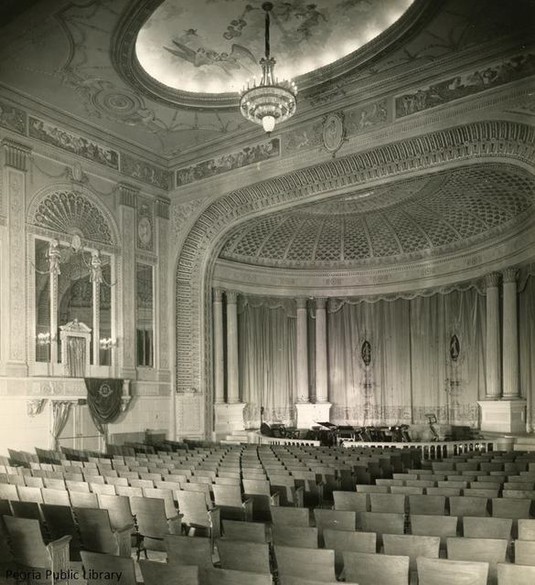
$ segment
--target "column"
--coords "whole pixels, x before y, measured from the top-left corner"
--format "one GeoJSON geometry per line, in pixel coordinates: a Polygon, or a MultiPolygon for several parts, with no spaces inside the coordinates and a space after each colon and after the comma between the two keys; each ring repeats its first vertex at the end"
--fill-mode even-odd
{"type": "Polygon", "coordinates": [[[224,351],[223,328],[223,291],[220,289],[213,289],[213,308],[214,330],[214,385],[215,403],[224,403],[224,351]]]}
{"type": "MultiPolygon", "coordinates": [[[[2,358],[6,363],[6,371],[8,375],[27,376],[27,338],[28,332],[26,317],[26,278],[34,278],[33,269],[28,265],[26,255],[27,250],[25,213],[26,205],[26,178],[27,164],[31,151],[28,147],[8,139],[2,141],[5,168],[3,191],[6,202],[7,228],[7,248],[9,252],[5,258],[6,270],[2,276],[7,278],[4,288],[7,310],[2,318],[4,330],[2,337],[2,358]]],[[[33,342],[35,342],[35,324],[30,334],[33,342]]]]}
{"type": "Polygon", "coordinates": [[[485,280],[486,286],[486,398],[494,400],[500,398],[501,392],[501,375],[500,334],[499,285],[500,275],[497,273],[493,273],[486,276],[485,280]]]}
{"type": "Polygon", "coordinates": [[[224,402],[224,397],[223,336],[222,291],[215,289],[213,298],[214,318],[214,372],[215,396],[214,413],[215,417],[214,426],[214,441],[223,438],[230,438],[244,442],[248,441],[247,434],[244,430],[243,412],[246,404],[240,401],[239,392],[238,346],[237,292],[232,291],[226,291],[227,318],[227,403],[224,402]]]}
{"type": "Polygon", "coordinates": [[[328,381],[327,358],[327,341],[326,318],[326,298],[318,298],[316,301],[316,403],[324,403],[328,402],[328,381]]]}
{"type": "Polygon", "coordinates": [[[234,404],[239,403],[239,383],[238,360],[238,333],[237,310],[237,293],[233,291],[226,291],[227,311],[227,394],[227,400],[229,404],[234,404]]]}
{"type": "Polygon", "coordinates": [[[517,270],[514,268],[509,268],[503,272],[503,369],[503,398],[508,399],[516,399],[520,397],[519,388],[519,368],[518,333],[517,298],[517,270]]]}
{"type": "Polygon", "coordinates": [[[120,360],[120,376],[126,378],[134,378],[136,374],[136,301],[135,292],[136,288],[135,239],[135,208],[138,189],[125,183],[120,183],[118,187],[119,203],[119,214],[120,228],[123,240],[120,259],[121,289],[118,293],[118,300],[122,305],[120,327],[120,336],[118,341],[120,360]]]}
{"type": "Polygon", "coordinates": [[[308,359],[307,338],[307,302],[306,298],[299,298],[296,300],[297,308],[297,315],[296,348],[297,352],[296,361],[297,387],[297,402],[302,404],[309,403],[308,359]]]}

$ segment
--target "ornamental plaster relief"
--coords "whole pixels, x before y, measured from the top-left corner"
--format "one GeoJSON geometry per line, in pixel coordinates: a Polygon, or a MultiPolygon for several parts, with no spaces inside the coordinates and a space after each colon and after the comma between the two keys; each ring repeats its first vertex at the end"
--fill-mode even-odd
{"type": "MultiPolygon", "coordinates": [[[[188,234],[180,253],[176,275],[176,312],[177,350],[176,390],[181,393],[197,387],[205,395],[207,412],[210,412],[209,398],[211,393],[209,334],[211,303],[211,270],[222,239],[229,230],[240,222],[259,214],[312,199],[315,195],[329,190],[366,184],[370,181],[383,181],[395,177],[414,176],[424,171],[458,166],[475,158],[520,164],[533,172],[535,130],[523,125],[504,122],[480,122],[433,133],[399,142],[367,152],[325,162],[305,171],[299,171],[232,192],[210,204],[188,234]]],[[[420,288],[433,286],[434,276],[420,281],[420,288]]],[[[211,425],[209,416],[203,431],[209,433],[211,425]]],[[[397,282],[404,282],[403,273],[398,275],[397,282]]]]}

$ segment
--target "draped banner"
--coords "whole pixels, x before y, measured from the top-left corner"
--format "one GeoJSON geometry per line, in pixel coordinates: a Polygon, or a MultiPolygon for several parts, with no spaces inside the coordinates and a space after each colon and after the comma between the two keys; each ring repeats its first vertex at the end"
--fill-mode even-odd
{"type": "Polygon", "coordinates": [[[85,378],[85,382],[87,390],[87,397],[90,414],[97,428],[101,434],[105,434],[105,430],[104,425],[115,421],[121,412],[121,406],[123,379],[85,378]]]}

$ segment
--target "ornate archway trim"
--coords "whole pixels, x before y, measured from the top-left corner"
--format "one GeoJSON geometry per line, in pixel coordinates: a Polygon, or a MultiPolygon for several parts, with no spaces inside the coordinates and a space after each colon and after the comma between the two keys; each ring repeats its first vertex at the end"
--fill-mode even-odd
{"type": "Polygon", "coordinates": [[[211,367],[208,343],[210,328],[210,315],[209,274],[213,267],[222,236],[239,221],[260,211],[286,207],[316,195],[345,187],[363,185],[367,182],[413,175],[426,170],[436,170],[475,160],[513,162],[535,172],[535,128],[514,122],[487,121],[468,124],[401,141],[343,158],[333,160],[302,170],[231,192],[210,205],[196,221],[185,240],[177,262],[176,277],[176,392],[187,392],[192,388],[202,389],[205,401],[205,435],[211,431],[211,367]]]}
{"type": "MultiPolygon", "coordinates": [[[[116,220],[111,212],[93,192],[92,190],[85,186],[77,185],[62,182],[48,185],[35,193],[28,207],[26,218],[27,223],[36,231],[43,230],[36,221],[36,215],[41,204],[48,198],[57,193],[65,193],[69,192],[80,195],[88,200],[91,205],[95,207],[100,214],[109,232],[111,240],[106,247],[111,249],[115,246],[120,245],[121,240],[119,231],[116,220]]],[[[93,243],[99,243],[92,240],[93,243]]]]}

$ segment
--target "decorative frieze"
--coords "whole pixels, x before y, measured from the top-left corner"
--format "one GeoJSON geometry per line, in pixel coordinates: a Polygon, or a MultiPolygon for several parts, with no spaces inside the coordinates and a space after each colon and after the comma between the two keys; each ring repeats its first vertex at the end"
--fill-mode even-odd
{"type": "Polygon", "coordinates": [[[280,138],[273,138],[254,145],[245,147],[239,151],[223,155],[180,169],[176,171],[176,185],[177,187],[243,167],[275,158],[280,155],[280,138]]]}
{"type": "Polygon", "coordinates": [[[500,63],[494,63],[488,66],[469,71],[436,83],[406,93],[395,98],[396,117],[399,118],[429,109],[462,98],[476,94],[531,75],[535,72],[535,54],[529,53],[512,57],[500,63]]]}
{"type": "Polygon", "coordinates": [[[27,126],[27,115],[25,111],[9,104],[2,100],[0,103],[0,127],[25,135],[27,126]]]}
{"type": "Polygon", "coordinates": [[[122,153],[120,159],[120,169],[123,174],[160,189],[169,190],[171,186],[172,176],[170,172],[155,165],[133,157],[129,155],[122,153]]]}
{"type": "Polygon", "coordinates": [[[119,152],[93,140],[73,133],[60,127],[39,118],[29,116],[29,136],[38,140],[89,160],[116,170],[119,170],[119,152]]]}

